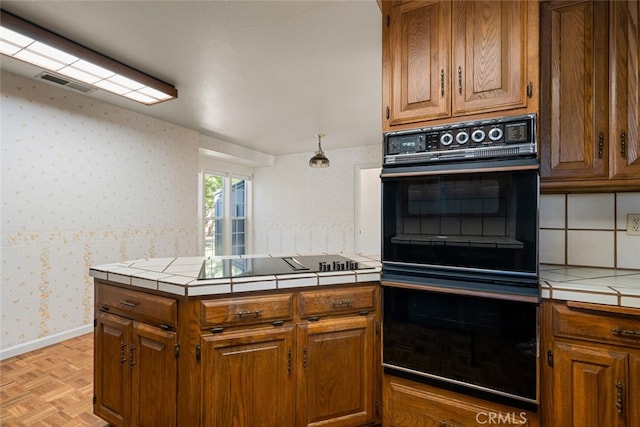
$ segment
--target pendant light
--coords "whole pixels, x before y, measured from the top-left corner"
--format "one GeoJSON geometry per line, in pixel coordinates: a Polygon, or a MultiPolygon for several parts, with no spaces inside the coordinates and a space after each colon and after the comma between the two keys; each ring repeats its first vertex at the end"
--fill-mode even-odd
{"type": "Polygon", "coordinates": [[[325,136],[324,134],[315,134],[318,139],[318,151],[316,151],[314,156],[309,160],[309,166],[316,168],[326,168],[330,166],[330,162],[328,158],[327,158],[322,150],[321,145],[321,138],[325,136]]]}

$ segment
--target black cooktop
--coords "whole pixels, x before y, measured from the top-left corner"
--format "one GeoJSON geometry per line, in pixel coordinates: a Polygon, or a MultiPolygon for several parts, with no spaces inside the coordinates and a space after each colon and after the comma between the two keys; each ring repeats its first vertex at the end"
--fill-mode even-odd
{"type": "Polygon", "coordinates": [[[205,260],[198,276],[198,280],[270,275],[325,272],[334,271],[348,271],[360,269],[358,262],[339,255],[314,255],[312,256],[272,257],[240,258],[224,259],[214,258],[205,260]]]}

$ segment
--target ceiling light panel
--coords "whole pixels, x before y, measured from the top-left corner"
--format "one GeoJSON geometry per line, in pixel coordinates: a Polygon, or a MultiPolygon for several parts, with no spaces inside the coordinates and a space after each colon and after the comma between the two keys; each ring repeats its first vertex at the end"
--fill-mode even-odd
{"type": "Polygon", "coordinates": [[[128,98],[147,105],[151,105],[178,97],[175,87],[78,44],[0,9],[1,14],[0,25],[0,53],[10,56],[76,80],[128,98]]]}

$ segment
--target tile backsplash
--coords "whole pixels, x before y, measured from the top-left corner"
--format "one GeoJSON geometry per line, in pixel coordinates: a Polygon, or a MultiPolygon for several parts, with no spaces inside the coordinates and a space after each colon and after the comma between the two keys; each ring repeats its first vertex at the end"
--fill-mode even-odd
{"type": "Polygon", "coordinates": [[[581,194],[560,194],[540,195],[540,263],[549,264],[636,269],[640,269],[640,236],[628,235],[626,231],[627,225],[627,213],[640,213],[640,192],[623,193],[581,194]]]}

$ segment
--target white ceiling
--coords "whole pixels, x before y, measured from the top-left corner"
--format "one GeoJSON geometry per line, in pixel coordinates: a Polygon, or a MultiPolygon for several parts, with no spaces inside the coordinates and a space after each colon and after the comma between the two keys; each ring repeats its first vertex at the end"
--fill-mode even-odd
{"type": "MultiPolygon", "coordinates": [[[[178,124],[223,141],[271,155],[312,152],[317,149],[316,133],[325,133],[322,144],[324,150],[379,144],[381,140],[381,15],[376,0],[309,1],[92,1],[20,1],[2,0],[1,7],[5,10],[167,82],[178,88],[178,99],[153,106],[145,106],[99,90],[88,95],[147,115],[178,124]]],[[[3,55],[1,69],[34,77],[40,70],[3,55]]]]}

